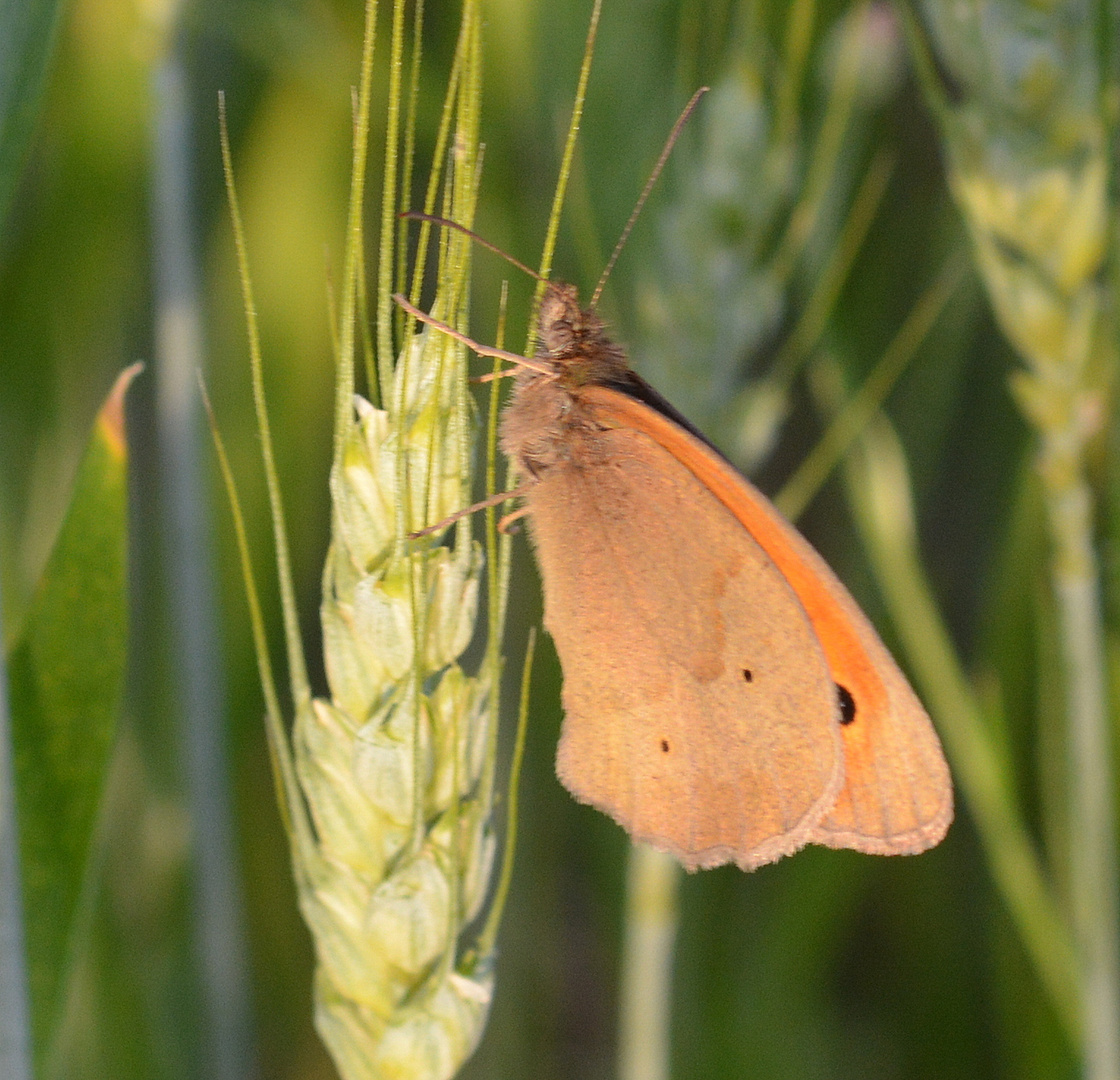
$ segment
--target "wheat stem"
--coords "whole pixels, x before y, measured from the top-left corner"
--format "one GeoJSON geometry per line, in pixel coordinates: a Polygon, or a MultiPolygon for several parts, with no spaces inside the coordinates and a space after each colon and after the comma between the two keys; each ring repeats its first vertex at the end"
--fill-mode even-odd
{"type": "Polygon", "coordinates": [[[681,871],[679,863],[672,857],[641,843],[631,847],[628,861],[623,976],[620,997],[619,1080],[667,1080],[669,1075],[673,954],[678,925],[678,896],[681,871]]]}

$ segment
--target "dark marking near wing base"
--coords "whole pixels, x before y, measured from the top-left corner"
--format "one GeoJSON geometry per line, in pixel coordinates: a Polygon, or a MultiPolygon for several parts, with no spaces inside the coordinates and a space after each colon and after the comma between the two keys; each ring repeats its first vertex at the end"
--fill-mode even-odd
{"type": "Polygon", "coordinates": [[[662,752],[669,753],[670,747],[668,740],[662,738],[660,745],[662,752]]]}
{"type": "Polygon", "coordinates": [[[855,721],[856,717],[856,704],[852,695],[848,689],[840,684],[836,684],[840,707],[840,717],[842,725],[847,725],[855,721]]]}
{"type": "Polygon", "coordinates": [[[745,682],[749,683],[753,682],[753,672],[749,668],[744,668],[742,672],[745,682]]]}

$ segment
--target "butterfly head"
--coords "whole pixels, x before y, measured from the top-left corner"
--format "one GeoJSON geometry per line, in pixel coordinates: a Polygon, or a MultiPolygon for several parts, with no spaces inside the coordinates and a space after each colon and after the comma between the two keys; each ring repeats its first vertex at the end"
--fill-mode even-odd
{"type": "Polygon", "coordinates": [[[550,283],[542,299],[538,323],[539,348],[536,358],[552,363],[557,376],[563,381],[578,385],[590,383],[609,383],[628,370],[624,351],[607,338],[603,321],[592,309],[581,308],[575,286],[560,283],[550,283]]]}

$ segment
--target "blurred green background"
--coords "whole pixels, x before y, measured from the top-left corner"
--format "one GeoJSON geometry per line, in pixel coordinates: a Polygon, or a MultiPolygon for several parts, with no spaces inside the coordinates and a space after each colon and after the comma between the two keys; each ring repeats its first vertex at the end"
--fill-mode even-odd
{"type": "MultiPolygon", "coordinates": [[[[966,237],[945,185],[938,133],[914,76],[895,8],[883,3],[858,16],[842,2],[816,4],[802,78],[793,79],[785,58],[791,4],[606,0],[555,273],[589,294],[682,105],[702,81],[716,87],[694,117],[615,270],[602,307],[637,368],[733,453],[741,453],[751,403],[738,395],[779,356],[827,272],[869,169],[886,185],[807,354],[829,354],[858,386],[966,237]],[[769,264],[803,195],[829,110],[843,89],[845,41],[862,34],[855,89],[810,228],[779,276],[769,264]],[[782,140],[774,132],[784,86],[794,85],[782,140]]],[[[687,877],[682,886],[672,1037],[677,1077],[1069,1077],[1078,1060],[990,875],[963,797],[956,821],[940,847],[918,858],[882,859],[813,848],[749,875],[728,868],[687,877]]],[[[356,81],[363,12],[355,0],[200,0],[181,11],[173,47],[187,67],[192,129],[187,147],[202,286],[207,381],[240,481],[260,573],[272,555],[250,400],[244,325],[218,151],[217,91],[227,98],[307,648],[322,690],[316,605],[327,536],[332,374],[327,282],[340,269],[348,178],[351,87],[356,81]]],[[[18,628],[60,521],[91,420],[120,368],[153,355],[151,241],[153,81],[170,41],[161,5],[120,0],[72,0],[64,6],[40,115],[0,239],[0,567],[8,635],[18,628]]],[[[996,327],[978,279],[965,270],[888,401],[912,471],[924,562],[964,665],[1001,726],[994,732],[1026,820],[1058,883],[1066,862],[1053,620],[1031,439],[1006,385],[1016,359],[996,327]]],[[[132,644],[125,705],[98,835],[96,913],[78,964],[62,1076],[199,1078],[211,1075],[191,916],[195,887],[167,603],[178,577],[168,561],[150,367],[130,391],[132,644]]],[[[568,798],[552,772],[559,717],[559,669],[547,638],[535,673],[516,872],[502,931],[493,1016],[466,1077],[598,1078],[613,1075],[626,836],[606,818],[568,798]]],[[[294,905],[286,839],[277,817],[243,591],[226,504],[208,453],[209,499],[198,510],[214,543],[225,729],[244,914],[255,1056],[261,1078],[300,1080],[334,1075],[311,1024],[311,946],[294,905]]],[[[490,0],[485,4],[484,171],[476,228],[529,264],[539,253],[591,8],[587,0],[490,0]]],[[[821,489],[800,524],[893,642],[838,482],[821,489]]],[[[459,20],[455,5],[426,4],[418,161],[427,163],[459,20]]],[[[823,430],[799,374],[781,401],[789,415],[754,472],[765,491],[777,491],[823,430]]],[[[517,670],[527,628],[541,618],[535,574],[524,541],[517,544],[508,654],[517,670]]],[[[491,341],[504,264],[480,251],[475,266],[476,337],[491,341]]],[[[530,283],[512,280],[510,343],[522,342],[530,283]]],[[[1103,494],[1115,491],[1113,459],[1102,439],[1095,477],[1103,494]]],[[[274,643],[280,641],[273,589],[265,589],[274,643]]]]}

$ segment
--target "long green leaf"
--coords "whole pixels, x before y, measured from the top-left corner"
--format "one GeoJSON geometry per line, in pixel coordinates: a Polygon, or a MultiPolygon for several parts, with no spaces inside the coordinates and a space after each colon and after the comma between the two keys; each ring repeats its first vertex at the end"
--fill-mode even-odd
{"type": "Polygon", "coordinates": [[[116,724],[126,656],[127,457],[123,432],[123,397],[137,367],[123,372],[98,416],[77,476],[70,506],[39,585],[25,625],[9,659],[15,785],[34,1051],[41,1062],[57,1021],[91,861],[90,850],[116,724]]]}

